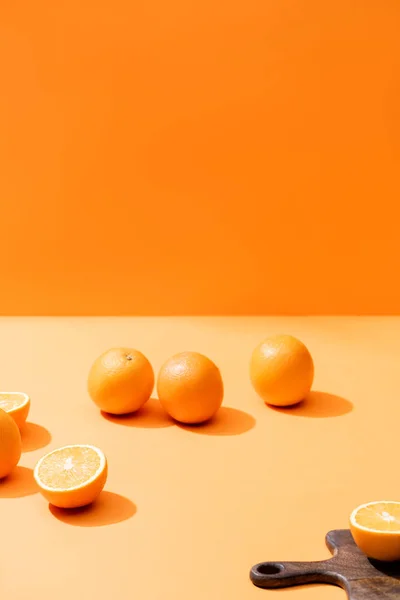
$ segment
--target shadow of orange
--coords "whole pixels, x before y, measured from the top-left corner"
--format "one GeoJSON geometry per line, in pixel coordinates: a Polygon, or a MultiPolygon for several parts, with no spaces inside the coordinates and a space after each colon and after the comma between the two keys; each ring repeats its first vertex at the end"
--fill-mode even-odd
{"type": "Polygon", "coordinates": [[[162,428],[172,426],[174,422],[163,409],[158,399],[151,398],[141,409],[134,413],[126,415],[113,415],[103,412],[100,414],[107,420],[117,424],[130,427],[147,428],[162,428]]]}
{"type": "Polygon", "coordinates": [[[34,479],[32,469],[20,466],[17,466],[10,475],[0,480],[0,498],[15,498],[28,496],[37,493],[39,490],[34,479]]]}
{"type": "Polygon", "coordinates": [[[305,400],[291,407],[277,407],[271,406],[271,408],[279,412],[285,413],[289,415],[296,416],[314,418],[325,418],[341,416],[350,412],[353,410],[353,404],[349,401],[339,396],[323,392],[314,391],[309,393],[305,400]]]}
{"type": "Polygon", "coordinates": [[[189,425],[178,423],[179,427],[197,434],[217,436],[230,436],[243,434],[255,427],[256,421],[251,415],[243,411],[229,407],[221,407],[213,419],[203,424],[195,425],[189,425]]]}
{"type": "Polygon", "coordinates": [[[22,452],[30,452],[42,448],[46,446],[50,443],[52,438],[50,432],[46,429],[40,425],[31,422],[27,422],[22,429],[21,433],[22,445],[22,452]]]}
{"type": "Polygon", "coordinates": [[[49,504],[49,509],[55,518],[69,525],[85,527],[95,527],[111,525],[127,520],[136,514],[137,509],[135,504],[125,497],[108,491],[103,491],[100,495],[96,502],[86,507],[74,509],[61,509],[49,504]]]}

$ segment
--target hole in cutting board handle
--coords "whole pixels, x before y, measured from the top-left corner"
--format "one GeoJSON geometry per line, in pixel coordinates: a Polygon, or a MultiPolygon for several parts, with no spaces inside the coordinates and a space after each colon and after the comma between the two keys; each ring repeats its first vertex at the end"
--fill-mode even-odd
{"type": "Polygon", "coordinates": [[[283,570],[283,566],[276,563],[263,563],[257,566],[257,572],[262,575],[275,575],[281,573],[283,570]]]}

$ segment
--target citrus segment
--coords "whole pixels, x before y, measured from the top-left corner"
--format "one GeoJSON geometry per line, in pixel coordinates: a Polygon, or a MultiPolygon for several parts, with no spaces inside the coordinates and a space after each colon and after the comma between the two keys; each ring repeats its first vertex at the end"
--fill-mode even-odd
{"type": "Polygon", "coordinates": [[[0,408],[9,414],[15,421],[19,429],[21,429],[25,423],[30,409],[30,398],[26,393],[20,392],[0,392],[0,408]]]}
{"type": "Polygon", "coordinates": [[[391,561],[400,560],[400,502],[388,501],[381,501],[377,502],[371,502],[360,506],[355,509],[350,516],[350,528],[355,542],[362,551],[370,558],[383,561],[391,561]]]}
{"type": "Polygon", "coordinates": [[[53,505],[62,508],[71,508],[84,506],[93,502],[101,492],[105,484],[107,476],[107,462],[105,456],[101,450],[93,446],[87,445],[73,445],[57,449],[47,454],[39,460],[34,471],[34,476],[44,497],[53,505]]]}

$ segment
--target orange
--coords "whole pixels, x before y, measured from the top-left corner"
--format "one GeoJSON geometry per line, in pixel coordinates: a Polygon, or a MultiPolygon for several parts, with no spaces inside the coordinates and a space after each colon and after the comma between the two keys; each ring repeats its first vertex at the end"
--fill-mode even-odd
{"type": "Polygon", "coordinates": [[[276,335],[265,340],[255,349],[252,355],[250,365],[250,376],[253,387],[256,391],[267,404],[278,406],[287,406],[296,404],[305,398],[312,386],[314,375],[314,366],[312,358],[307,348],[301,341],[289,335],[276,335]]]}
{"type": "Polygon", "coordinates": [[[0,409],[2,409],[12,417],[20,430],[21,430],[26,421],[30,407],[30,399],[27,394],[20,392],[0,392],[0,409]]]}
{"type": "Polygon", "coordinates": [[[54,450],[41,458],[36,465],[34,471],[34,476],[42,494],[50,504],[60,508],[75,508],[85,506],[94,502],[103,489],[107,478],[107,464],[106,457],[100,449],[90,445],[71,445],[54,450]]]}
{"type": "Polygon", "coordinates": [[[384,561],[395,561],[400,560],[400,502],[388,501],[380,501],[378,502],[371,502],[358,507],[350,514],[350,527],[354,540],[357,545],[369,558],[384,561]]]}
{"type": "Polygon", "coordinates": [[[21,436],[18,427],[12,417],[0,408],[0,479],[8,476],[18,463],[21,455],[22,447],[21,436]]]}
{"type": "Polygon", "coordinates": [[[201,354],[194,352],[184,352],[174,356],[165,362],[159,373],[157,385],[158,397],[166,412],[174,419],[182,423],[192,424],[204,422],[212,418],[221,406],[224,392],[222,379],[219,369],[211,360],[201,354]]]}
{"type": "Polygon", "coordinates": [[[108,413],[117,415],[131,413],[141,408],[149,399],[154,387],[154,374],[152,366],[146,357],[139,351],[127,348],[114,348],[107,351],[97,358],[91,368],[88,379],[88,390],[92,399],[101,410],[108,413]]]}

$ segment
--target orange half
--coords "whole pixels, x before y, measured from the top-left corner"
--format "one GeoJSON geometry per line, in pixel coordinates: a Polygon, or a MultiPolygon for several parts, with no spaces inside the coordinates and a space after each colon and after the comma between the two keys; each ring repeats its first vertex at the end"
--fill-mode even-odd
{"type": "Polygon", "coordinates": [[[20,392],[0,392],[0,408],[9,414],[14,420],[20,430],[21,430],[27,419],[30,407],[30,398],[26,393],[20,392]]]}
{"type": "Polygon", "coordinates": [[[95,501],[104,487],[107,477],[107,461],[105,455],[100,449],[90,445],[70,445],[52,451],[41,458],[34,469],[34,476],[42,494],[51,504],[60,508],[75,508],[85,506],[95,501]]]}
{"type": "Polygon", "coordinates": [[[380,501],[364,504],[356,508],[350,515],[350,528],[355,542],[360,549],[370,558],[382,561],[395,561],[400,560],[400,502],[390,501],[380,501]]]}

